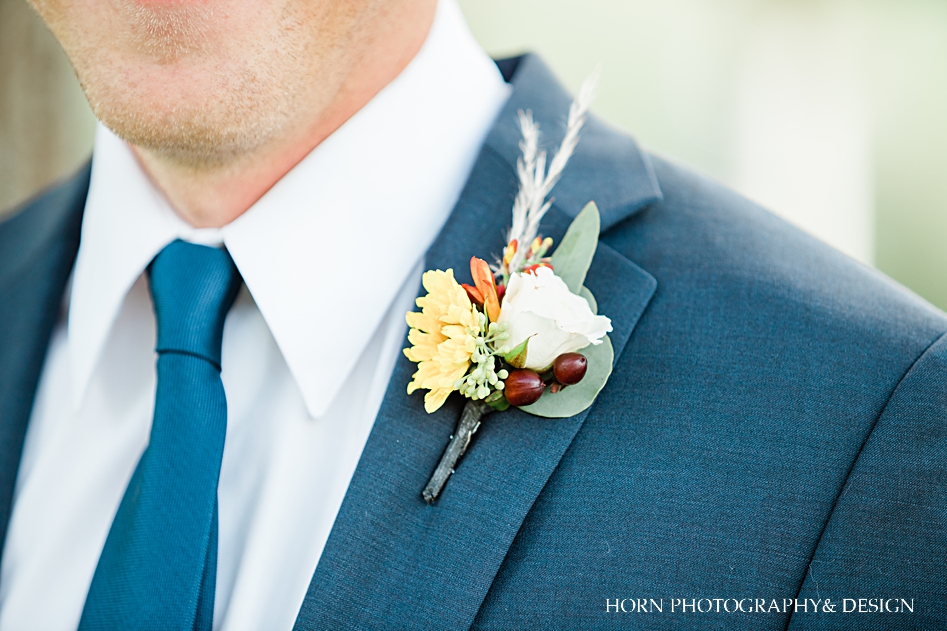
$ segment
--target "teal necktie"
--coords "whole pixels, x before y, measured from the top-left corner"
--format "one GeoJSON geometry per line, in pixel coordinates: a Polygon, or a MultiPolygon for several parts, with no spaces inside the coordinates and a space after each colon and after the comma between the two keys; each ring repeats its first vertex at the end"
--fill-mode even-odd
{"type": "Polygon", "coordinates": [[[226,431],[227,407],[220,372],[223,323],[240,287],[241,278],[227,250],[176,241],[165,247],[148,267],[157,323],[157,388],[150,440],[130,481],[113,522],[97,566],[80,621],[79,630],[142,631],[208,631],[212,630],[217,560],[217,489],[226,431]]]}

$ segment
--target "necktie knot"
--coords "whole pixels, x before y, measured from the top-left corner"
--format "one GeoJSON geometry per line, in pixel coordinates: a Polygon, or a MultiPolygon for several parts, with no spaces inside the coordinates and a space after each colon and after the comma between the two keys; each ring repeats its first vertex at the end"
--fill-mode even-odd
{"type": "Polygon", "coordinates": [[[150,286],[157,320],[157,353],[180,353],[198,356],[212,363],[219,369],[224,321],[240,287],[241,277],[227,250],[175,240],[159,252],[149,267],[150,286]]]}

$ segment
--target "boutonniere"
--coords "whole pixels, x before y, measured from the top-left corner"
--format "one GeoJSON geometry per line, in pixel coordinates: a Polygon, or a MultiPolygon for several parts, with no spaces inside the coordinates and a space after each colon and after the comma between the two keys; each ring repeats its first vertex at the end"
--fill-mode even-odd
{"type": "Polygon", "coordinates": [[[437,498],[486,415],[512,406],[534,415],[551,418],[571,417],[589,407],[605,384],[612,370],[613,352],[607,334],[612,329],[609,317],[598,315],[595,299],[583,284],[598,243],[600,220],[596,205],[591,201],[574,220],[558,246],[538,233],[540,221],[552,203],[546,197],[560,177],[577,144],[591,98],[592,82],[587,81],[570,108],[566,133],[547,170],[545,152],[538,149],[539,127],[528,112],[519,112],[523,155],[516,161],[520,187],[513,206],[511,226],[502,258],[493,267],[475,255],[469,262],[473,284],[459,283],[451,269],[425,271],[421,281],[427,293],[415,301],[421,312],[407,312],[409,346],[403,353],[419,365],[406,391],[427,390],[424,400],[426,412],[433,413],[455,392],[467,399],[453,436],[422,496],[429,504],[437,498]]]}

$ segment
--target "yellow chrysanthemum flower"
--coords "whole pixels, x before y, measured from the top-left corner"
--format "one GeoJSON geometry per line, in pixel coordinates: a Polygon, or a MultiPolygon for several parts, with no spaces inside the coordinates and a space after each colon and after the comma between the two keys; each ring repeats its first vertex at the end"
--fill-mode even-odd
{"type": "Polygon", "coordinates": [[[426,412],[432,413],[441,407],[460,379],[464,377],[471,364],[471,356],[476,348],[476,340],[480,327],[480,317],[464,289],[454,278],[452,269],[446,271],[436,270],[425,272],[421,281],[428,295],[415,300],[422,312],[407,312],[406,319],[410,328],[408,338],[412,346],[403,350],[410,360],[418,363],[418,369],[407,389],[408,395],[419,389],[429,390],[424,399],[426,412]]]}

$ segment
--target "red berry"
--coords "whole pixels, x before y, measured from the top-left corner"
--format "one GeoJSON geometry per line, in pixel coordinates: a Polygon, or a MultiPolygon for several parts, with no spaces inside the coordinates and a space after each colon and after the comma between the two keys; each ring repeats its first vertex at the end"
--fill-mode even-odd
{"type": "Polygon", "coordinates": [[[519,407],[529,405],[536,402],[541,396],[546,386],[542,379],[534,370],[522,369],[512,371],[504,382],[504,394],[511,405],[519,407]]]}
{"type": "Polygon", "coordinates": [[[558,382],[564,385],[572,385],[581,381],[584,377],[587,371],[587,359],[581,353],[564,353],[557,357],[553,365],[554,376],[558,382]]]}

